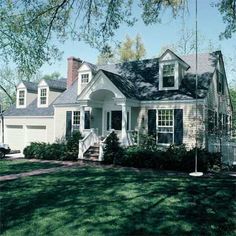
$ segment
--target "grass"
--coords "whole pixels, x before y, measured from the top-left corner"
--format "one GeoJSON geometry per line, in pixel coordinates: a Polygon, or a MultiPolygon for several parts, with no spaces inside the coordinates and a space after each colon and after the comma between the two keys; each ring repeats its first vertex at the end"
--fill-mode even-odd
{"type": "Polygon", "coordinates": [[[61,166],[60,164],[44,163],[34,162],[30,162],[27,160],[12,160],[2,159],[4,160],[0,160],[0,176],[12,174],[20,174],[18,173],[28,172],[39,169],[44,169],[61,166]]]}
{"type": "Polygon", "coordinates": [[[235,235],[235,187],[233,178],[220,176],[204,178],[182,177],[169,176],[148,171],[144,172],[137,172],[130,170],[108,168],[82,167],[39,176],[27,177],[12,181],[1,182],[1,234],[6,235],[54,235],[58,236],[81,235],[177,235],[235,235]]]}

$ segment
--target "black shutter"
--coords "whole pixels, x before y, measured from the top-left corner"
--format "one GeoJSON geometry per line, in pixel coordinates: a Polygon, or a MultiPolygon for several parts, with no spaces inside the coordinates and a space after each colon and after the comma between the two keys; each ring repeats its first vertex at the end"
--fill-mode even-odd
{"type": "Polygon", "coordinates": [[[66,114],[66,138],[69,138],[71,136],[72,130],[72,111],[67,111],[66,114]]]}
{"type": "Polygon", "coordinates": [[[183,142],[183,110],[181,109],[175,109],[174,112],[174,143],[177,145],[181,145],[183,142]]]}
{"type": "Polygon", "coordinates": [[[152,136],[156,137],[156,111],[155,109],[152,109],[148,110],[148,135],[152,135],[152,136]]]}

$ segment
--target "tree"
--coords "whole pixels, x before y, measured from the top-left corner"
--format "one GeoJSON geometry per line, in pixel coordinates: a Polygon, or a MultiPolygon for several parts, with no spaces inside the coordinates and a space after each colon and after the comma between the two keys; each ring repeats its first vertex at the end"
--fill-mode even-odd
{"type": "Polygon", "coordinates": [[[97,59],[97,63],[98,65],[102,65],[107,64],[114,63],[118,62],[118,59],[116,57],[116,48],[114,49],[112,49],[112,47],[108,45],[106,45],[98,56],[97,59]]]}
{"type": "Polygon", "coordinates": [[[220,0],[222,1],[218,1],[215,5],[218,9],[221,15],[222,15],[223,21],[224,22],[226,26],[225,31],[220,34],[220,39],[228,39],[232,37],[232,34],[236,32],[236,0],[220,0]]]}
{"type": "Polygon", "coordinates": [[[233,111],[232,124],[233,133],[236,134],[236,87],[232,87],[231,89],[230,87],[230,94],[233,107],[233,111]]]}
{"type": "MultiPolygon", "coordinates": [[[[94,47],[100,48],[112,39],[116,31],[123,22],[132,26],[137,19],[133,15],[136,8],[133,6],[139,4],[142,12],[141,17],[146,25],[162,22],[160,13],[166,10],[171,10],[173,17],[177,17],[181,9],[186,6],[187,0],[164,0],[160,1],[146,0],[141,0],[137,1],[131,0],[76,0],[52,0],[48,1],[38,0],[27,0],[17,1],[9,0],[0,2],[0,54],[1,60],[10,61],[16,64],[19,70],[29,77],[45,63],[61,56],[56,43],[62,43],[70,37],[74,40],[83,40],[94,47]]],[[[235,0],[218,0],[218,9],[223,16],[223,20],[226,25],[226,32],[227,38],[230,38],[235,31],[235,0]]]]}
{"type": "Polygon", "coordinates": [[[146,50],[142,41],[140,34],[137,34],[135,40],[135,52],[134,56],[135,60],[139,60],[145,57],[146,53],[146,50]]]}
{"type": "Polygon", "coordinates": [[[60,79],[61,76],[59,72],[54,72],[51,74],[47,74],[41,77],[40,80],[42,79],[49,80],[56,80],[60,79]]]}
{"type": "Polygon", "coordinates": [[[124,41],[120,46],[119,49],[119,53],[120,61],[124,62],[132,60],[134,60],[135,56],[135,54],[132,47],[133,47],[134,42],[127,34],[126,37],[124,41]]]}
{"type": "Polygon", "coordinates": [[[138,60],[143,59],[146,54],[146,50],[142,41],[141,37],[138,33],[134,39],[130,38],[127,34],[125,40],[113,49],[111,46],[106,45],[102,51],[99,55],[97,59],[97,64],[102,65],[100,64],[105,64],[121,62],[125,62],[133,60],[138,60]]]}

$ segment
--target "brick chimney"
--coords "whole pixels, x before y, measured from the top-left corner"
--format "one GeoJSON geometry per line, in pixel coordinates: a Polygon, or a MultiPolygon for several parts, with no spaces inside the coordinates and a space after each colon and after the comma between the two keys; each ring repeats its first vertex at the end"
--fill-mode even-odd
{"type": "Polygon", "coordinates": [[[78,70],[81,64],[82,64],[82,60],[78,58],[72,57],[70,57],[66,60],[68,60],[67,77],[67,88],[69,88],[78,77],[78,70]]]}

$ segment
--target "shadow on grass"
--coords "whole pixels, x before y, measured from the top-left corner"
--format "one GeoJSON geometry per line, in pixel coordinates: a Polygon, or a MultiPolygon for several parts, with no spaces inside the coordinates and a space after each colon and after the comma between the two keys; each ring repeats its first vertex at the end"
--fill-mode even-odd
{"type": "Polygon", "coordinates": [[[59,164],[48,163],[30,162],[27,160],[1,160],[0,163],[0,176],[6,175],[15,174],[26,172],[29,172],[34,170],[51,168],[56,167],[63,166],[59,164]]]}
{"type": "Polygon", "coordinates": [[[2,197],[1,202],[1,232],[10,235],[232,235],[234,230],[235,192],[234,178],[202,178],[198,179],[179,177],[166,177],[150,172],[136,173],[138,172],[111,169],[93,168],[86,167],[41,176],[29,177],[12,181],[6,181],[1,186],[2,197]]]}

